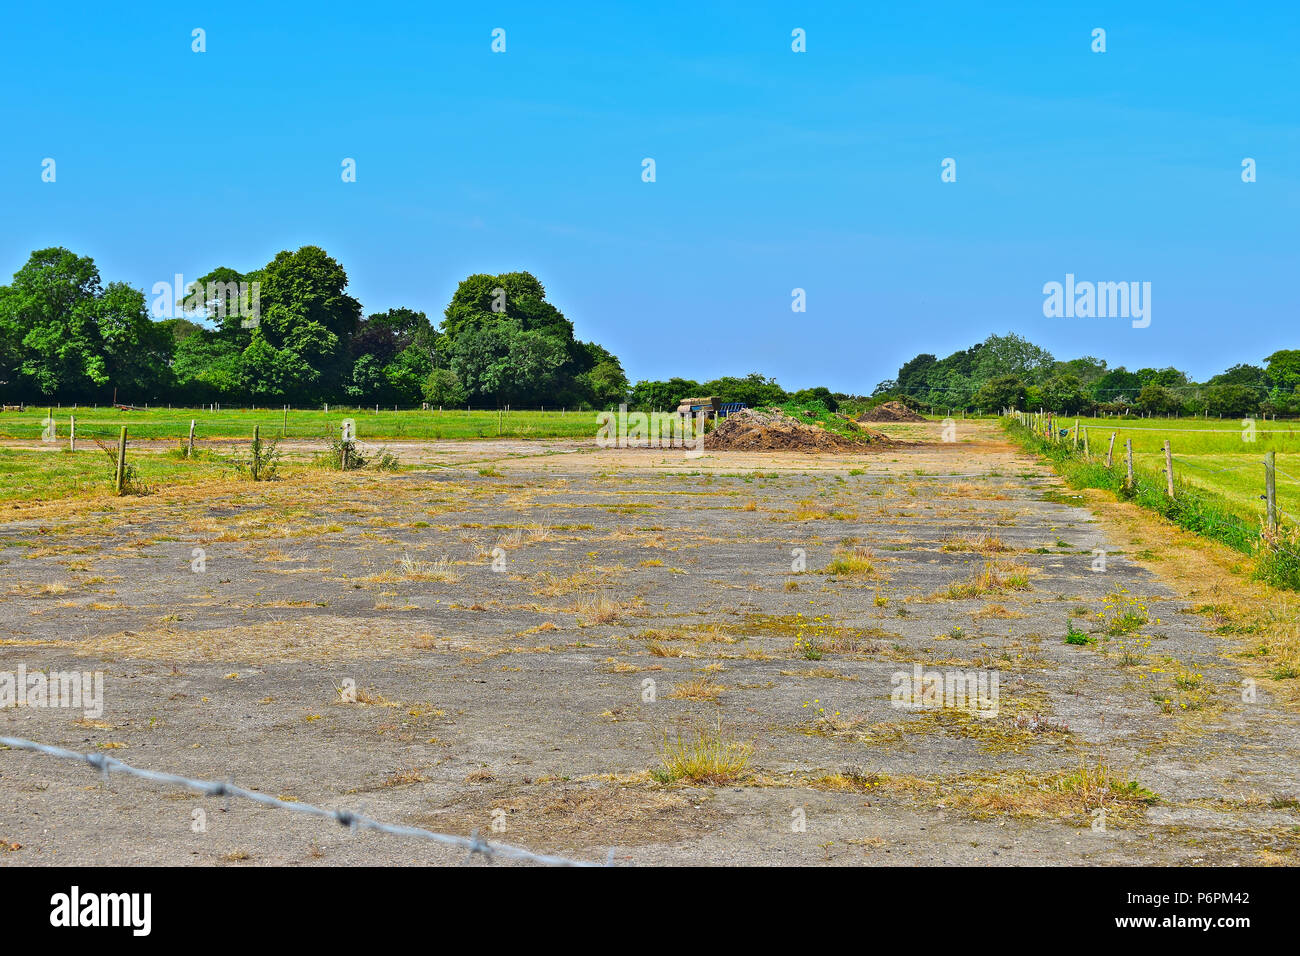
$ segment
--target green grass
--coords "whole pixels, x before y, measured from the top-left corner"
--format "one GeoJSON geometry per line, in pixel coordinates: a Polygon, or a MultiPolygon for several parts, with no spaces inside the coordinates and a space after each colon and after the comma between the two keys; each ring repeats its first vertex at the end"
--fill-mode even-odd
{"type": "MultiPolygon", "coordinates": [[[[357,438],[362,441],[410,439],[549,438],[594,438],[598,428],[595,411],[509,411],[499,417],[496,410],[404,411],[332,408],[329,413],[319,410],[290,410],[285,439],[320,439],[329,434],[337,435],[345,417],[355,420],[357,438]]],[[[196,444],[209,439],[251,438],[254,425],[260,425],[263,438],[280,438],[285,419],[281,409],[256,410],[154,409],[124,412],[113,408],[55,408],[57,442],[67,445],[69,416],[76,415],[78,439],[116,440],[121,426],[126,425],[132,438],[185,440],[191,419],[196,420],[196,444]]],[[[46,408],[30,408],[24,412],[0,412],[0,438],[41,441],[46,408]]]]}
{"type": "MultiPolygon", "coordinates": [[[[0,448],[0,501],[56,500],[62,498],[111,493],[112,465],[93,443],[88,442],[75,453],[64,451],[35,451],[0,448]]],[[[133,467],[137,484],[154,487],[236,476],[234,465],[204,454],[191,461],[169,455],[132,455],[128,453],[128,459],[133,467]]]]}
{"type": "Polygon", "coordinates": [[[771,407],[779,408],[788,415],[806,424],[818,424],[824,429],[855,441],[866,443],[870,438],[845,416],[831,412],[819,401],[812,402],[788,402],[771,407]]]}
{"type": "Polygon", "coordinates": [[[1112,466],[1106,468],[1105,457],[1111,431],[1117,431],[1117,419],[1080,419],[1080,426],[1092,421],[1090,459],[1084,456],[1082,441],[1076,453],[1072,438],[1052,442],[1011,419],[1003,419],[1003,426],[1021,445],[1046,457],[1071,486],[1104,489],[1162,515],[1180,527],[1221,542],[1241,552],[1258,556],[1256,576],[1275,586],[1300,590],[1300,486],[1288,475],[1287,458],[1293,454],[1300,465],[1300,438],[1289,423],[1257,427],[1255,443],[1243,442],[1239,430],[1234,435],[1214,430],[1223,424],[1211,421],[1193,433],[1172,430],[1191,423],[1187,420],[1137,420],[1127,430],[1120,422],[1112,466]],[[1260,534],[1263,529],[1264,451],[1277,451],[1277,494],[1282,526],[1277,533],[1260,534]],[[1168,497],[1162,443],[1170,439],[1174,461],[1174,498],[1168,497]],[[1134,442],[1134,485],[1126,487],[1123,443],[1127,438],[1134,442]],[[1214,460],[1232,466],[1230,470],[1212,471],[1214,460]]]}
{"type": "MultiPolygon", "coordinates": [[[[1285,512],[1300,518],[1300,422],[1255,422],[1255,442],[1244,441],[1239,420],[1079,418],[1080,428],[1088,430],[1093,457],[1103,461],[1111,433],[1116,432],[1114,459],[1118,466],[1123,463],[1124,441],[1133,441],[1135,467],[1149,472],[1164,474],[1163,442],[1169,439],[1174,459],[1174,472],[1177,480],[1218,494],[1243,513],[1263,516],[1264,456],[1269,450],[1277,453],[1277,491],[1279,507],[1285,512]]],[[[1060,428],[1073,428],[1074,418],[1059,419],[1060,428]]]]}

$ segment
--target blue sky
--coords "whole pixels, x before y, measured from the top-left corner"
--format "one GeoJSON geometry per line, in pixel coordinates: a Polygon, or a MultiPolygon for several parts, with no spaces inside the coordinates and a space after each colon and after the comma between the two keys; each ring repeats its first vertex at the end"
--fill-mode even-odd
{"type": "Polygon", "coordinates": [[[458,280],[473,272],[532,271],[579,333],[616,351],[632,379],[767,372],[787,386],[867,392],[921,350],[943,355],[997,332],[1016,331],[1065,358],[1090,353],[1130,367],[1173,364],[1201,377],[1300,343],[1296,278],[1300,273],[1300,15],[1293,3],[1217,4],[944,4],[422,4],[252,4],[10,5],[0,37],[0,279],[7,279],[33,249],[58,244],[95,258],[103,276],[146,289],[180,271],[190,280],[218,265],[255,269],[281,249],[317,243],[343,263],[367,312],[405,304],[439,317],[458,280]],[[1152,282],[1152,325],[1141,330],[1122,319],[1044,318],[1042,286],[1070,272],[1082,280],[1152,282]],[[791,289],[806,289],[807,313],[791,313],[791,289]],[[1258,182],[1241,182],[1242,158],[1257,160],[1258,182]],[[944,157],[957,160],[957,182],[939,181],[944,157]],[[43,158],[57,160],[57,182],[40,182],[43,158]],[[356,158],[357,182],[340,181],[343,158],[356,158]],[[491,53],[491,30],[506,29],[506,53],[491,53]],[[807,31],[807,53],[790,51],[793,28],[807,31]],[[642,158],[656,159],[657,182],[641,182],[642,158]],[[207,53],[190,51],[194,27],[206,29],[207,53]],[[1090,51],[1095,27],[1106,29],[1106,53],[1090,51]]]}

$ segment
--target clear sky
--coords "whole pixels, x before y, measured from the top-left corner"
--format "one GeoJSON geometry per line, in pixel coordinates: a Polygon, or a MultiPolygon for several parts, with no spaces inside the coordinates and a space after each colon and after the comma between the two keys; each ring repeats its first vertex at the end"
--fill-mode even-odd
{"type": "Polygon", "coordinates": [[[1294,3],[843,3],[423,3],[7,4],[0,36],[0,282],[36,248],[60,244],[95,259],[103,276],[145,289],[182,272],[188,281],[218,265],[256,269],[281,249],[320,244],[343,264],[367,313],[403,304],[439,317],[459,279],[473,272],[533,271],[581,336],[613,349],[633,379],[766,372],[787,386],[867,392],[921,350],[943,355],[997,332],[1016,331],[1064,358],[1090,353],[1128,367],[1177,365],[1199,378],[1300,342],[1300,8],[1294,3]],[[1069,273],[1081,280],[1151,282],[1151,326],[1135,330],[1126,319],[1044,318],[1042,286],[1069,273]],[[1242,183],[1242,158],[1256,160],[1258,182],[1242,183]],[[807,313],[791,312],[793,288],[806,289],[807,313]],[[356,159],[357,182],[341,181],[342,159],[356,159]],[[1106,29],[1106,53],[1091,52],[1093,28],[1106,29]],[[192,29],[205,29],[207,53],[192,53],[192,29]],[[942,183],[940,163],[955,158],[957,182],[942,183]],[[791,52],[793,29],[806,30],[807,53],[791,52]],[[492,29],[506,30],[506,53],[492,53],[492,29]],[[56,160],[56,182],[40,181],[44,158],[56,160]],[[656,160],[656,182],[642,182],[643,158],[656,160]]]}

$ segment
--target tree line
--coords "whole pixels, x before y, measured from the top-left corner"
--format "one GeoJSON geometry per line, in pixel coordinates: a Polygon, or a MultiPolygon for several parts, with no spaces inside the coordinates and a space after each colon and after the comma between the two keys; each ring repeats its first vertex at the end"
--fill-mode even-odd
{"type": "Polygon", "coordinates": [[[990,336],[982,342],[941,359],[930,353],[919,354],[901,367],[896,378],[877,385],[873,401],[896,398],[914,406],[937,411],[950,408],[992,413],[1007,408],[1048,410],[1063,414],[1148,414],[1156,416],[1190,416],[1235,417],[1261,414],[1300,416],[1300,350],[1279,350],[1263,359],[1263,365],[1238,364],[1200,384],[1186,373],[1173,367],[1129,370],[1122,365],[1111,369],[1105,360],[1089,356],[1059,362],[1048,351],[1015,334],[990,336]]]}
{"type": "Polygon", "coordinates": [[[601,345],[576,339],[573,324],[547,298],[542,282],[528,272],[471,275],[459,283],[437,326],[421,311],[401,306],[364,316],[362,305],[348,293],[344,267],[317,246],[281,252],[259,270],[216,268],[181,291],[155,285],[153,300],[123,281],[104,284],[93,260],[61,247],[38,250],[0,291],[0,399],[7,403],[30,402],[163,404],[313,404],[555,407],[607,409],[622,403],[643,410],[672,410],[685,396],[714,396],[752,406],[816,402],[851,414],[893,398],[925,411],[1047,408],[1060,413],[1147,413],[1157,415],[1300,415],[1300,350],[1278,350],[1257,365],[1239,364],[1201,384],[1175,368],[1126,370],[1090,356],[1063,362],[1016,334],[996,335],[945,358],[920,353],[867,397],[816,387],[789,392],[761,372],[700,382],[684,378],[629,382],[619,359],[601,345]]]}
{"type": "Polygon", "coordinates": [[[150,304],[143,291],[121,282],[103,283],[93,260],[64,248],[39,249],[0,291],[0,394],[7,402],[53,400],[72,402],[175,403],[281,404],[483,405],[606,407],[623,399],[630,387],[619,360],[601,345],[576,339],[573,324],[550,302],[540,281],[528,272],[471,276],[460,282],[437,327],[423,311],[400,307],[364,316],[361,304],[346,291],[348,277],[342,266],[319,247],[282,251],[262,268],[244,273],[228,267],[216,268],[176,295],[164,287],[150,304]],[[181,314],[156,320],[161,299],[164,312],[177,307],[181,314]]]}

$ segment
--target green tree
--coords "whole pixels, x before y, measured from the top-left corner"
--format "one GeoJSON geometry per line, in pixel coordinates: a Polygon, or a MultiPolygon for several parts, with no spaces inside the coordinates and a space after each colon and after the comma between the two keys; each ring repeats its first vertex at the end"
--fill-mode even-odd
{"type": "Polygon", "coordinates": [[[655,410],[672,411],[676,409],[683,398],[701,396],[703,387],[697,381],[675,377],[665,381],[644,380],[636,383],[630,391],[628,398],[629,407],[638,410],[651,411],[655,410]]]}
{"type": "Polygon", "coordinates": [[[1084,356],[1076,359],[1055,362],[1054,372],[1058,374],[1071,374],[1076,376],[1085,387],[1090,386],[1107,373],[1107,361],[1090,356],[1084,356]]]}
{"type": "Polygon", "coordinates": [[[1267,374],[1272,384],[1284,392],[1294,392],[1300,388],[1300,350],[1278,350],[1266,358],[1267,374]]]}
{"type": "Polygon", "coordinates": [[[790,395],[790,401],[801,403],[812,403],[819,402],[832,412],[836,412],[839,407],[839,403],[829,389],[823,386],[818,386],[813,388],[800,390],[790,395]]]}
{"type": "Polygon", "coordinates": [[[1012,375],[1026,383],[1039,384],[1054,364],[1054,359],[1048,351],[1013,333],[1002,336],[992,334],[983,343],[975,363],[975,378],[981,382],[1012,375]]]}
{"type": "Polygon", "coordinates": [[[1205,393],[1206,406],[1209,414],[1236,417],[1258,414],[1263,396],[1250,387],[1242,385],[1211,385],[1206,388],[1205,393]]]}
{"type": "Polygon", "coordinates": [[[54,247],[33,252],[25,265],[14,275],[11,284],[0,289],[0,340],[10,351],[5,362],[5,377],[14,379],[12,390],[20,393],[29,390],[46,397],[85,398],[97,393],[110,381],[96,314],[96,303],[101,293],[100,276],[92,258],[77,256],[66,248],[54,247]]]}
{"type": "Polygon", "coordinates": [[[372,314],[361,324],[350,342],[353,368],[346,391],[349,398],[360,403],[409,404],[418,400],[424,382],[432,371],[437,348],[437,333],[424,313],[404,308],[395,308],[383,313],[372,314]]]}
{"type": "Polygon", "coordinates": [[[985,382],[977,391],[973,398],[973,403],[980,411],[997,412],[1005,408],[1013,408],[1024,410],[1028,407],[1026,388],[1023,382],[1015,375],[1002,375],[985,382]]]}
{"type": "Polygon", "coordinates": [[[294,252],[282,251],[259,273],[261,314],[243,352],[241,385],[251,397],[309,400],[336,395],[342,391],[350,343],[360,323],[361,305],[344,291],[349,281],[343,268],[320,247],[305,246],[294,252]]]}
{"type": "Polygon", "coordinates": [[[458,406],[466,401],[465,391],[459,379],[450,369],[439,368],[431,371],[422,386],[422,393],[425,401],[432,405],[443,407],[458,406]]]}
{"type": "Polygon", "coordinates": [[[741,402],[753,407],[782,403],[788,399],[788,395],[775,380],[754,372],[742,378],[731,376],[726,376],[701,384],[700,397],[717,395],[724,402],[741,402]]]}
{"type": "Polygon", "coordinates": [[[1102,403],[1128,402],[1136,398],[1144,383],[1138,375],[1121,366],[1108,372],[1093,383],[1092,394],[1095,401],[1102,403]]]}
{"type": "Polygon", "coordinates": [[[928,381],[928,373],[937,362],[937,358],[934,354],[924,353],[918,355],[903,365],[899,370],[894,386],[890,391],[896,390],[908,395],[919,397],[926,396],[928,401],[929,386],[928,381]]]}
{"type": "Polygon", "coordinates": [[[1041,386],[1042,403],[1053,412],[1069,415],[1076,414],[1089,404],[1089,397],[1078,377],[1071,373],[1061,373],[1050,376],[1041,386]]]}
{"type": "Polygon", "coordinates": [[[626,387],[620,363],[602,347],[576,340],[572,323],[546,299],[543,284],[527,272],[496,275],[475,274],[460,283],[444,313],[437,364],[454,372],[470,400],[487,398],[502,404],[586,406],[596,402],[605,403],[621,395],[626,387]]]}
{"type": "Polygon", "coordinates": [[[152,401],[171,391],[173,384],[171,365],[175,344],[168,328],[151,321],[148,315],[144,293],[124,283],[112,281],[95,301],[93,307],[108,382],[123,396],[134,402],[152,401]]]}
{"type": "Polygon", "coordinates": [[[1183,405],[1182,400],[1178,393],[1170,388],[1152,381],[1144,385],[1137,397],[1136,404],[1143,411],[1155,416],[1171,416],[1181,412],[1183,405]]]}

